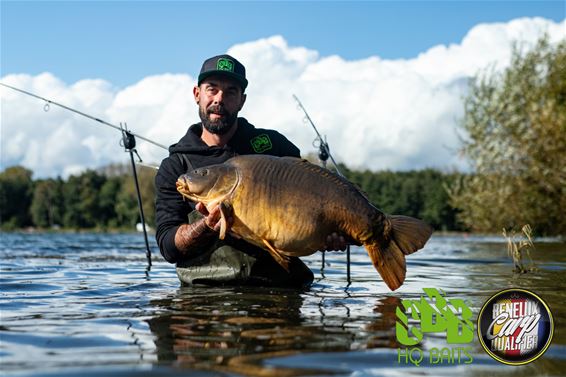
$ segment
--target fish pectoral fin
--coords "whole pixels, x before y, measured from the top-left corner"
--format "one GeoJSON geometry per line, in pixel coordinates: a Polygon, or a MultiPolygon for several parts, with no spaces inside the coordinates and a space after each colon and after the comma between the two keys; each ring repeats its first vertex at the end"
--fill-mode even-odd
{"type": "Polygon", "coordinates": [[[271,244],[268,240],[262,239],[262,240],[264,244],[267,248],[267,250],[278,264],[280,264],[288,273],[289,271],[289,266],[290,260],[288,256],[284,254],[273,246],[271,244]]]}
{"type": "Polygon", "coordinates": [[[220,228],[219,239],[223,240],[226,236],[228,226],[227,219],[232,213],[232,206],[227,202],[224,201],[219,203],[219,207],[221,216],[220,221],[220,228]]]}

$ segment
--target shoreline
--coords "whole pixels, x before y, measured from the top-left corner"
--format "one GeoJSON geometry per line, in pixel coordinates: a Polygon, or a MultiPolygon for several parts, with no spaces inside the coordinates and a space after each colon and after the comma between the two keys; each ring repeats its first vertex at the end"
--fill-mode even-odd
{"type": "MultiPolygon", "coordinates": [[[[17,233],[24,234],[108,234],[142,234],[144,233],[133,228],[55,228],[45,228],[25,227],[27,228],[7,229],[0,228],[0,234],[13,234],[17,233]]],[[[486,242],[507,242],[506,238],[501,233],[489,233],[457,231],[439,231],[433,232],[433,237],[459,237],[465,240],[468,238],[472,239],[484,238],[486,242]]],[[[557,243],[566,243],[566,235],[562,236],[544,236],[534,237],[534,241],[540,243],[556,242],[557,243]]],[[[147,230],[148,236],[155,236],[154,228],[148,226],[147,230]]],[[[521,237],[516,238],[521,240],[521,237]]]]}

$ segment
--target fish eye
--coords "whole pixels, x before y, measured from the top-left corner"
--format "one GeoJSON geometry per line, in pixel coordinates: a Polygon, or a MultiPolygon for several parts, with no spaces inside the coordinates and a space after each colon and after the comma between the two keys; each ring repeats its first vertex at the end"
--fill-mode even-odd
{"type": "Polygon", "coordinates": [[[208,175],[208,169],[198,169],[200,170],[196,170],[195,172],[197,175],[204,176],[208,175]]]}

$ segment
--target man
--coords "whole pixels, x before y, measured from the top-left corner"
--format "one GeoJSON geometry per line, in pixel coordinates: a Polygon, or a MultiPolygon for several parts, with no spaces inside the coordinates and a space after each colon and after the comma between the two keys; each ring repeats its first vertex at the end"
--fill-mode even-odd
{"type": "MultiPolygon", "coordinates": [[[[195,204],[185,201],[177,191],[175,183],[178,177],[188,171],[209,165],[221,163],[234,156],[241,154],[263,154],[300,157],[300,150],[277,131],[256,128],[245,119],[237,116],[246,101],[245,90],[248,84],[244,66],[230,55],[219,55],[206,60],[202,65],[197,84],[193,89],[194,99],[199,108],[200,123],[193,124],[181,140],[169,148],[170,156],[163,160],[155,179],[157,194],[156,202],[157,240],[161,253],[167,261],[177,264],[177,273],[183,283],[223,284],[228,283],[288,286],[305,286],[312,282],[313,274],[299,258],[292,258],[288,272],[277,264],[267,252],[242,240],[227,236],[224,241],[218,238],[220,212],[218,207],[209,212],[202,203],[195,204]]],[[[344,250],[346,246],[344,238],[334,234],[328,237],[329,249],[344,250]]]]}

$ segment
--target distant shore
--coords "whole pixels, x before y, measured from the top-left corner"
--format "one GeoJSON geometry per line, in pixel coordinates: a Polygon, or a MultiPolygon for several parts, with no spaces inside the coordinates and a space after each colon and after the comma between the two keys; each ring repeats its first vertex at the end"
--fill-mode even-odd
{"type": "MultiPolygon", "coordinates": [[[[0,233],[12,233],[35,234],[86,234],[90,233],[97,234],[142,234],[142,232],[130,227],[98,228],[49,228],[25,227],[24,228],[8,229],[0,228],[0,233]]],[[[488,242],[507,242],[501,233],[486,233],[476,232],[454,231],[442,231],[440,230],[433,233],[433,237],[460,237],[464,239],[469,238],[484,238],[488,242]]],[[[535,242],[566,242],[566,235],[562,236],[555,236],[549,237],[543,236],[534,238],[535,242]]],[[[150,226],[146,230],[151,237],[155,235],[154,228],[150,226]]]]}
{"type": "MultiPolygon", "coordinates": [[[[104,228],[62,228],[64,227],[56,228],[49,228],[27,227],[22,228],[8,229],[0,228],[0,233],[23,233],[27,234],[46,233],[67,233],[71,234],[82,233],[96,233],[101,234],[105,233],[114,234],[122,233],[127,234],[132,234],[141,233],[134,228],[128,227],[104,228]]],[[[148,234],[155,234],[153,226],[147,229],[148,234]]]]}

